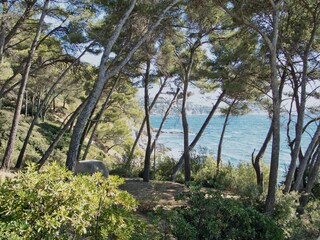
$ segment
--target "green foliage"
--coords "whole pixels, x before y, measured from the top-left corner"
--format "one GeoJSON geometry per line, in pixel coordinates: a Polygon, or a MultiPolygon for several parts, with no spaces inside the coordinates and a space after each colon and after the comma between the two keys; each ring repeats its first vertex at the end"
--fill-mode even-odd
{"type": "Polygon", "coordinates": [[[169,157],[163,157],[165,158],[161,158],[157,165],[155,175],[155,179],[158,180],[170,180],[170,175],[171,177],[173,167],[175,166],[176,162],[175,160],[169,157]]]}
{"type": "Polygon", "coordinates": [[[296,192],[293,192],[285,194],[279,189],[276,196],[276,204],[274,214],[274,218],[284,231],[285,235],[287,239],[292,239],[296,240],[301,239],[315,239],[320,236],[320,201],[317,199],[310,199],[309,203],[304,207],[303,214],[298,215],[297,209],[299,209],[299,198],[302,196],[296,192]]]}
{"type": "Polygon", "coordinates": [[[29,165],[25,173],[19,172],[14,178],[6,180],[0,187],[0,236],[7,236],[11,239],[76,239],[82,238],[91,239],[106,239],[110,237],[118,239],[139,239],[144,236],[145,228],[144,223],[136,219],[132,213],[137,208],[137,201],[126,192],[117,189],[124,181],[118,177],[111,176],[109,179],[105,179],[101,174],[87,175],[73,175],[73,173],[62,168],[56,164],[52,164],[39,173],[35,169],[35,165],[29,165]]]}
{"type": "MultiPolygon", "coordinates": [[[[202,166],[196,174],[194,178],[195,182],[199,183],[205,187],[211,187],[222,190],[227,190],[232,192],[238,195],[248,202],[248,203],[253,204],[260,199],[260,195],[259,190],[256,183],[256,178],[254,170],[252,166],[248,163],[243,163],[236,166],[229,165],[231,164],[220,166],[218,172],[216,161],[211,157],[207,157],[204,161],[202,166]]],[[[263,165],[263,170],[266,182],[268,178],[268,169],[263,165]]]]}
{"type": "Polygon", "coordinates": [[[279,240],[284,238],[283,232],[272,219],[249,207],[244,206],[239,200],[228,198],[224,198],[218,193],[206,193],[197,191],[195,192],[191,192],[188,197],[188,207],[175,210],[165,217],[168,219],[170,228],[174,236],[178,239],[251,239],[275,239],[279,240]]]}

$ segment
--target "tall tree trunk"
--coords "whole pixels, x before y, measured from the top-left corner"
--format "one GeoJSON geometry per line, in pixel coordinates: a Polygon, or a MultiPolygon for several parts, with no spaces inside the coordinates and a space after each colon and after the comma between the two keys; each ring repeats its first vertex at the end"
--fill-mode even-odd
{"type": "Polygon", "coordinates": [[[183,95],[182,112],[181,110],[182,116],[183,135],[184,137],[184,155],[185,175],[185,185],[188,186],[189,186],[191,179],[191,166],[190,159],[189,140],[189,131],[187,118],[186,105],[187,99],[188,83],[189,85],[188,79],[189,81],[188,77],[185,77],[184,82],[183,95]]]}
{"type": "Polygon", "coordinates": [[[319,140],[320,136],[320,125],[319,125],[310,143],[302,160],[299,165],[298,170],[298,174],[295,182],[293,186],[293,190],[298,191],[301,185],[302,181],[306,168],[308,162],[316,145],[316,144],[319,140]]]}
{"type": "Polygon", "coordinates": [[[94,137],[94,135],[96,131],[102,117],[109,103],[111,96],[114,91],[117,84],[120,76],[118,74],[118,76],[113,85],[110,91],[109,92],[107,97],[99,112],[98,117],[97,115],[96,121],[93,127],[89,140],[83,155],[82,158],[82,160],[85,160],[89,151],[91,145],[94,137]]]}
{"type": "Polygon", "coordinates": [[[317,29],[317,24],[318,20],[314,13],[313,27],[310,38],[307,44],[303,54],[303,66],[301,83],[301,87],[300,106],[297,107],[298,112],[298,117],[296,125],[296,134],[294,143],[294,147],[293,151],[291,155],[291,161],[288,173],[285,181],[285,185],[284,192],[288,192],[290,191],[294,176],[294,173],[296,169],[296,164],[300,149],[301,142],[302,138],[303,129],[307,96],[306,90],[308,74],[308,59],[310,50],[315,38],[316,33],[317,29]]]}
{"type": "Polygon", "coordinates": [[[93,108],[97,102],[100,95],[107,80],[119,72],[122,67],[130,60],[132,56],[136,51],[147,39],[150,35],[159,25],[162,20],[166,15],[167,12],[181,0],[174,0],[162,13],[157,20],[141,38],[135,45],[118,65],[111,69],[107,69],[107,62],[113,46],[120,34],[123,26],[126,21],[131,13],[135,5],[136,0],[132,0],[129,8],[125,14],[120,20],[106,45],[104,52],[102,56],[100,65],[99,70],[99,75],[98,79],[95,83],[93,88],[89,96],[88,101],[86,105],[78,118],[77,122],[75,126],[70,144],[67,158],[66,165],[69,170],[73,170],[75,166],[77,158],[77,154],[79,147],[79,140],[83,132],[84,127],[93,108]]]}
{"type": "Polygon", "coordinates": [[[254,157],[254,152],[252,155],[252,164],[254,168],[256,175],[256,179],[257,185],[260,191],[262,192],[263,188],[264,188],[263,173],[261,169],[260,161],[262,158],[271,139],[272,136],[273,126],[272,122],[271,124],[266,137],[261,148],[260,149],[256,157],[254,157]]]}
{"type": "Polygon", "coordinates": [[[97,103],[99,98],[108,79],[107,72],[107,62],[113,46],[118,38],[125,23],[129,17],[136,4],[136,0],[132,0],[129,7],[116,26],[114,31],[111,36],[106,45],[100,63],[98,80],[96,81],[90,94],[87,102],[83,110],[80,114],[78,118],[77,122],[74,128],[70,144],[67,158],[66,165],[69,170],[73,170],[75,166],[77,160],[80,144],[80,140],[86,123],[87,123],[89,116],[92,112],[94,107],[97,103]]]}
{"type": "Polygon", "coordinates": [[[227,113],[225,117],[225,122],[224,120],[223,128],[221,133],[219,142],[218,146],[217,157],[217,173],[219,173],[219,169],[221,161],[222,146],[225,132],[229,119],[229,118],[232,108],[236,101],[236,99],[234,99],[234,100],[230,106],[229,107],[227,113]]]}
{"type": "Polygon", "coordinates": [[[319,144],[316,152],[317,156],[313,165],[310,172],[308,179],[307,185],[305,191],[310,194],[312,189],[313,188],[318,176],[320,164],[320,146],[319,144]]]}
{"type": "Polygon", "coordinates": [[[38,162],[38,169],[40,169],[45,163],[65,133],[66,132],[83,109],[87,101],[86,99],[85,101],[81,103],[68,120],[65,124],[59,131],[50,145],[44,154],[38,162]]]}
{"type": "Polygon", "coordinates": [[[156,134],[153,142],[151,148],[151,152],[155,149],[156,143],[161,133],[161,131],[166,120],[174,103],[175,103],[177,97],[180,91],[180,88],[178,87],[175,94],[168,107],[161,122],[156,134]]]}
{"type": "MultiPolygon", "coordinates": [[[[94,43],[91,43],[80,55],[78,58],[73,61],[73,63],[68,66],[61,74],[56,80],[50,88],[48,92],[46,94],[43,101],[41,103],[38,103],[37,111],[33,118],[33,119],[30,125],[26,136],[22,147],[19,154],[17,162],[15,168],[19,169],[21,167],[26,149],[33,131],[35,125],[38,119],[42,114],[44,107],[45,109],[45,104],[48,100],[56,88],[57,86],[64,78],[69,71],[79,60],[92,45],[94,43]]],[[[33,101],[33,106],[34,104],[34,100],[33,101]]],[[[34,99],[34,95],[33,98],[34,99]]]]}
{"type": "MultiPolygon", "coordinates": [[[[128,159],[126,163],[126,168],[129,169],[130,169],[132,160],[134,153],[135,149],[143,131],[146,122],[146,118],[145,116],[142,122],[138,132],[135,140],[131,149],[128,159]]],[[[152,102],[150,105],[149,110],[151,111],[153,107],[157,101],[158,98],[162,92],[162,91],[166,84],[168,77],[165,77],[165,78],[159,89],[152,102]]]]}
{"type": "Polygon", "coordinates": [[[273,119],[272,121],[273,125],[272,144],[270,170],[268,190],[265,206],[265,211],[267,215],[272,215],[274,210],[276,193],[278,172],[279,159],[280,145],[280,113],[281,99],[279,91],[279,86],[277,76],[277,44],[278,40],[279,20],[279,8],[281,1],[271,2],[273,2],[273,23],[272,42],[269,48],[271,54],[270,58],[271,70],[272,74],[271,79],[272,99],[273,103],[273,119]]]}
{"type": "Polygon", "coordinates": [[[149,102],[149,94],[148,89],[149,85],[150,69],[151,62],[149,58],[147,61],[146,70],[144,81],[145,84],[144,89],[144,106],[146,122],[147,134],[147,142],[145,154],[144,166],[143,181],[148,182],[150,179],[151,159],[151,152],[152,154],[151,147],[152,136],[151,131],[150,115],[149,102]]]}
{"type": "Polygon", "coordinates": [[[0,65],[3,61],[3,57],[5,41],[6,33],[6,27],[7,19],[5,19],[5,15],[7,14],[8,10],[8,2],[6,1],[2,1],[2,8],[0,24],[0,65]]]}
{"type": "Polygon", "coordinates": [[[26,89],[25,94],[25,117],[29,116],[28,115],[28,92],[26,89]]]}
{"type": "MultiPolygon", "coordinates": [[[[223,98],[224,97],[226,92],[224,91],[223,91],[218,98],[216,102],[213,106],[211,110],[206,119],[202,125],[196,136],[192,142],[189,147],[189,151],[191,151],[196,145],[200,139],[210,121],[212,117],[216,111],[223,98]]],[[[184,153],[180,158],[176,165],[174,166],[173,171],[172,177],[172,181],[175,181],[177,174],[181,168],[184,162],[184,153]]]]}
{"type": "Polygon", "coordinates": [[[15,111],[9,138],[7,146],[2,164],[1,169],[6,170],[10,169],[10,165],[12,154],[14,149],[16,137],[17,132],[20,119],[22,104],[23,99],[26,86],[29,76],[32,60],[42,29],[42,28],[47,11],[47,9],[49,4],[49,0],[45,0],[44,4],[38,27],[36,33],[36,35],[32,43],[27,60],[26,68],[25,69],[21,83],[17,99],[15,111]]]}

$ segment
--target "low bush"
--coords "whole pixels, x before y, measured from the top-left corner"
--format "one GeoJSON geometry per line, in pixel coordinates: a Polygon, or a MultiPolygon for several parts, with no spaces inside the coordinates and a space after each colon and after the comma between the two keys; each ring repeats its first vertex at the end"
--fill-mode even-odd
{"type": "Polygon", "coordinates": [[[254,239],[272,240],[275,239],[279,240],[284,239],[283,232],[272,219],[260,213],[254,209],[246,206],[238,200],[229,198],[224,198],[218,193],[205,193],[197,191],[198,192],[191,192],[188,198],[188,207],[186,207],[174,210],[169,213],[163,213],[173,235],[178,239],[206,239],[210,240],[221,239],[247,239],[245,240],[254,239]]]}
{"type": "MultiPolygon", "coordinates": [[[[259,200],[260,196],[260,192],[257,186],[256,182],[256,178],[254,170],[251,164],[247,163],[243,163],[236,166],[233,166],[229,164],[220,166],[219,171],[218,170],[216,161],[212,157],[208,157],[204,160],[202,168],[196,173],[194,178],[195,182],[203,186],[217,189],[230,191],[238,195],[247,201],[251,204],[254,204],[254,202],[259,200]]],[[[263,168],[265,179],[265,186],[267,183],[268,177],[268,173],[267,169],[264,165],[263,168]]]]}
{"type": "Polygon", "coordinates": [[[47,167],[40,173],[37,172],[34,165],[30,164],[25,173],[19,172],[14,178],[6,180],[0,187],[0,235],[7,239],[107,239],[111,238],[122,239],[142,239],[146,237],[146,231],[145,224],[134,216],[133,213],[137,206],[137,201],[130,195],[127,192],[119,190],[118,187],[124,181],[118,177],[111,176],[107,180],[99,173],[92,176],[86,175],[73,175],[73,173],[64,169],[55,164],[47,167]]]}

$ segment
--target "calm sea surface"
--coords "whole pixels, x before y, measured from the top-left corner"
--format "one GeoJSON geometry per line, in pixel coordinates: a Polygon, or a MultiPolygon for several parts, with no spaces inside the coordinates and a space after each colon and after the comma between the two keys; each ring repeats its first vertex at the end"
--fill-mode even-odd
{"type": "MultiPolygon", "coordinates": [[[[225,133],[222,151],[222,161],[225,163],[229,162],[234,165],[236,165],[242,162],[251,162],[251,155],[255,148],[256,150],[256,154],[262,145],[270,125],[270,119],[265,115],[245,115],[243,116],[231,117],[225,133]]],[[[169,116],[162,130],[163,132],[158,140],[158,144],[162,144],[169,149],[168,155],[177,159],[180,157],[183,150],[183,139],[181,117],[179,116],[169,116]]],[[[198,143],[196,149],[199,153],[210,154],[216,157],[219,140],[224,120],[224,116],[214,116],[205,131],[198,143]]],[[[290,151],[287,143],[286,132],[286,119],[282,118],[280,162],[280,172],[285,172],[290,161],[290,151]]],[[[192,115],[188,117],[189,127],[189,138],[190,144],[196,134],[201,127],[206,117],[205,115],[192,115]]],[[[161,122],[162,116],[158,115],[151,115],[151,124],[153,128],[157,129],[161,122]]],[[[307,133],[303,137],[302,147],[304,152],[311,138],[307,133]]],[[[266,163],[270,163],[271,145],[271,141],[263,159],[266,163]]]]}

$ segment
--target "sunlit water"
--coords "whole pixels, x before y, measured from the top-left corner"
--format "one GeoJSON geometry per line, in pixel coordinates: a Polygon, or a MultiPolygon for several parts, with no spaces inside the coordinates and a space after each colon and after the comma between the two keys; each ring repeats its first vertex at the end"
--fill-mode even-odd
{"type": "MultiPolygon", "coordinates": [[[[225,133],[222,150],[222,161],[226,163],[229,162],[234,165],[244,162],[251,162],[251,155],[255,148],[258,152],[264,141],[270,125],[270,119],[265,115],[246,115],[242,116],[231,117],[225,133]]],[[[169,116],[162,130],[163,132],[160,136],[157,143],[161,144],[170,149],[166,154],[177,159],[180,157],[183,150],[183,137],[181,120],[181,116],[169,116]]],[[[224,116],[214,116],[210,122],[198,143],[195,149],[201,154],[209,154],[216,156],[220,136],[224,120],[224,116]]],[[[286,130],[286,119],[283,117],[281,121],[281,139],[280,162],[280,171],[282,175],[286,170],[290,161],[290,150],[287,143],[286,130]]],[[[189,129],[189,141],[191,142],[207,117],[203,115],[192,115],[188,117],[189,129]]],[[[157,129],[161,122],[163,116],[155,115],[151,115],[151,124],[153,128],[157,129]]],[[[266,163],[270,163],[271,147],[271,141],[263,158],[266,163]]],[[[310,135],[304,134],[302,144],[304,152],[310,141],[310,135]]],[[[315,130],[314,125],[311,129],[315,130]]]]}

